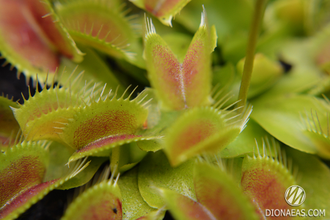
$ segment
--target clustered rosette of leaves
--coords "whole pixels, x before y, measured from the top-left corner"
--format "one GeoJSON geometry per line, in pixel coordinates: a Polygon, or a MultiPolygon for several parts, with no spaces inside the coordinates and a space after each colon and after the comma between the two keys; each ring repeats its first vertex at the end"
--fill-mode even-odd
{"type": "Polygon", "coordinates": [[[75,188],[80,192],[67,207],[62,219],[163,219],[167,210],[177,219],[265,219],[265,209],[291,209],[284,199],[285,190],[292,185],[301,185],[307,193],[306,202],[297,209],[324,209],[330,214],[330,170],[322,161],[330,158],[330,103],[328,99],[330,92],[330,27],[329,18],[330,2],[326,0],[235,0],[133,0],[129,2],[122,0],[0,0],[0,50],[5,65],[9,63],[37,85],[35,94],[23,98],[24,103],[20,104],[4,96],[0,97],[0,219],[15,219],[52,190],[65,190],[75,188]]]}

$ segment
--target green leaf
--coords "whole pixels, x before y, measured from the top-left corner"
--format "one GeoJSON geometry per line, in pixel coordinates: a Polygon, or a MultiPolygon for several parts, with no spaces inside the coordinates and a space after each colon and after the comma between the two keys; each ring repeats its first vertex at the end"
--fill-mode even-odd
{"type": "Polygon", "coordinates": [[[330,122],[329,120],[330,104],[329,100],[325,100],[327,101],[326,106],[319,105],[319,111],[311,109],[310,113],[306,112],[301,116],[303,125],[302,129],[304,134],[312,141],[315,146],[317,150],[318,155],[324,158],[330,158],[330,135],[329,126],[330,122]]]}
{"type": "Polygon", "coordinates": [[[195,108],[186,112],[169,128],[164,141],[164,150],[169,159],[170,163],[175,166],[185,161],[190,158],[206,152],[209,153],[215,153],[220,151],[238,136],[244,127],[251,109],[249,109],[242,113],[228,112],[210,107],[204,107],[200,108],[195,108]]]}
{"type": "Polygon", "coordinates": [[[45,174],[44,181],[49,181],[51,180],[60,178],[66,175],[67,175],[68,170],[68,166],[67,165],[69,157],[71,156],[74,151],[73,149],[69,147],[54,141],[50,144],[48,148],[49,152],[49,164],[47,168],[47,170],[45,174]]]}
{"type": "Polygon", "coordinates": [[[149,151],[154,152],[161,150],[163,147],[162,140],[160,139],[155,140],[157,139],[153,140],[143,141],[140,141],[136,143],[137,145],[141,150],[149,152],[149,151]]]}
{"type": "MultiPolygon", "coordinates": [[[[147,152],[142,150],[138,147],[137,142],[134,142],[120,146],[114,147],[112,150],[110,158],[110,165],[112,173],[123,173],[135,166],[137,164],[146,156],[147,152]]],[[[149,141],[144,141],[147,142],[149,141]]]]}
{"type": "Polygon", "coordinates": [[[37,73],[40,79],[44,81],[48,73],[55,73],[60,63],[60,55],[63,55],[77,62],[82,61],[82,53],[77,49],[75,44],[62,25],[53,11],[49,1],[40,2],[36,0],[23,1],[25,2],[13,1],[3,1],[0,11],[0,50],[3,56],[13,65],[17,68],[19,72],[23,72],[29,76],[33,76],[37,73]]]}
{"type": "MultiPolygon", "coordinates": [[[[68,166],[68,161],[70,157],[74,151],[73,149],[61,144],[56,142],[52,142],[48,148],[49,148],[50,159],[44,179],[44,182],[50,181],[56,179],[62,178],[66,176],[72,167],[79,165],[79,161],[73,163],[68,166]]],[[[89,181],[94,175],[102,164],[104,162],[108,159],[104,157],[88,157],[89,165],[81,172],[74,177],[55,189],[68,189],[77,187],[83,185],[89,181]]]]}
{"type": "MultiPolygon", "coordinates": [[[[119,187],[122,193],[122,199],[123,219],[125,220],[134,219],[138,219],[142,217],[146,216],[156,210],[148,205],[143,199],[140,194],[138,186],[138,168],[133,168],[133,169],[126,173],[122,176],[121,177],[118,182],[119,187]]],[[[153,218],[156,219],[163,219],[164,215],[161,215],[157,217],[159,218],[153,218]]]]}
{"type": "Polygon", "coordinates": [[[95,185],[84,192],[73,201],[70,205],[61,219],[63,220],[86,219],[110,219],[117,220],[122,219],[122,199],[120,190],[116,182],[115,183],[104,181],[95,185]]]}
{"type": "Polygon", "coordinates": [[[176,55],[172,52],[170,48],[160,36],[156,33],[152,22],[147,20],[147,27],[148,31],[145,40],[145,49],[144,53],[147,63],[148,74],[152,87],[156,89],[156,94],[160,101],[163,108],[168,109],[177,110],[197,106],[206,105],[210,103],[209,99],[211,79],[211,60],[210,54],[213,50],[216,44],[216,34],[214,28],[209,29],[207,23],[205,10],[202,15],[202,20],[200,26],[191,43],[185,56],[183,63],[180,63],[176,55]]]}
{"type": "Polygon", "coordinates": [[[193,173],[194,161],[190,160],[174,168],[170,165],[166,157],[163,152],[159,151],[155,153],[149,153],[140,164],[139,168],[138,181],[139,190],[143,199],[147,202],[149,206],[156,208],[160,208],[164,206],[165,203],[163,198],[159,193],[158,188],[162,188],[169,189],[173,190],[194,200],[196,200],[193,184],[193,173]]]}
{"type": "Polygon", "coordinates": [[[171,22],[173,17],[178,13],[179,13],[184,6],[189,2],[192,0],[171,0],[167,1],[159,0],[129,0],[132,2],[137,6],[149,12],[159,19],[163,24],[170,26],[172,26],[171,22]]]}
{"type": "Polygon", "coordinates": [[[14,116],[11,108],[17,108],[18,104],[7,98],[2,96],[0,96],[0,148],[4,148],[9,146],[13,144],[15,144],[15,137],[17,133],[18,133],[20,128],[14,116]]]}
{"type": "MultiPolygon", "coordinates": [[[[326,116],[329,111],[328,105],[322,100],[311,96],[288,94],[288,95],[270,98],[269,100],[261,99],[254,102],[254,110],[251,117],[267,131],[276,138],[286,144],[294,148],[304,152],[315,154],[328,158],[329,156],[328,150],[329,148],[317,139],[314,137],[308,135],[308,127],[306,127],[306,122],[304,118],[307,112],[313,111],[318,112],[319,119],[326,124],[327,122],[326,116]]],[[[317,123],[316,117],[313,123],[317,123]]]]}

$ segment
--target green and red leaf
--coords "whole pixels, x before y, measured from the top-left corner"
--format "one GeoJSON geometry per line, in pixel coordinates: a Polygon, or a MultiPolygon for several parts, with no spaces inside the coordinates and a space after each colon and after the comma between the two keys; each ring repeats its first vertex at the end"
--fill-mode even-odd
{"type": "Polygon", "coordinates": [[[17,145],[0,154],[0,158],[1,162],[0,167],[0,218],[5,220],[17,218],[22,213],[39,200],[43,198],[47,193],[74,177],[88,165],[85,161],[78,161],[72,169],[67,169],[67,172],[59,178],[45,181],[45,176],[49,161],[49,155],[47,145],[45,148],[45,142],[24,142],[17,145]]]}
{"type": "Polygon", "coordinates": [[[289,209],[291,208],[285,200],[284,197],[286,189],[297,182],[296,181],[292,173],[292,164],[288,166],[286,156],[281,153],[279,146],[275,143],[271,144],[267,141],[263,143],[264,152],[262,156],[259,153],[259,149],[257,154],[252,157],[248,156],[243,160],[242,171],[241,186],[245,194],[249,196],[257,208],[259,216],[263,218],[265,215],[265,209],[289,209]],[[267,155],[265,149],[266,148],[271,148],[275,148],[275,155],[267,155]]]}
{"type": "Polygon", "coordinates": [[[164,150],[168,157],[171,164],[175,166],[193,157],[203,153],[216,153],[223,149],[240,134],[244,127],[251,109],[247,109],[247,111],[240,113],[228,112],[210,107],[203,107],[201,108],[195,108],[188,111],[178,118],[176,122],[169,128],[164,141],[164,150]]]}
{"type": "Polygon", "coordinates": [[[109,219],[114,220],[121,220],[123,215],[122,210],[122,199],[120,190],[116,182],[114,183],[104,181],[100,183],[95,185],[84,192],[71,203],[64,215],[62,219],[67,220],[71,219],[84,220],[94,219],[107,220],[109,219]]]}
{"type": "Polygon", "coordinates": [[[202,15],[202,19],[200,27],[196,33],[190,45],[183,61],[183,63],[180,63],[177,56],[172,52],[170,48],[160,36],[156,33],[152,22],[147,20],[147,29],[148,29],[145,40],[145,49],[144,53],[147,64],[148,73],[151,84],[156,91],[156,94],[160,101],[162,106],[167,109],[178,110],[191,107],[206,105],[210,104],[211,76],[211,57],[210,55],[216,44],[216,34],[214,28],[209,29],[207,23],[205,10],[202,15]]]}
{"type": "Polygon", "coordinates": [[[95,102],[90,105],[78,110],[63,131],[62,137],[66,142],[67,144],[75,149],[80,149],[89,145],[91,146],[101,144],[108,144],[113,142],[137,137],[136,131],[144,127],[143,125],[147,118],[148,112],[144,106],[136,102],[121,98],[117,99],[114,98],[110,100],[95,102]],[[99,142],[93,143],[95,141],[101,139],[99,142]]]}
{"type": "Polygon", "coordinates": [[[54,181],[50,181],[43,183],[38,184],[31,187],[14,198],[4,206],[0,210],[0,218],[5,220],[14,219],[16,218],[22,213],[39,200],[50,191],[55,188],[52,186],[54,185],[59,181],[57,180],[52,180],[54,181]]]}
{"type": "Polygon", "coordinates": [[[35,73],[38,73],[40,79],[45,79],[47,73],[55,73],[60,63],[60,56],[63,55],[77,62],[82,61],[82,53],[76,47],[74,42],[63,27],[58,21],[55,23],[58,19],[52,10],[50,3],[47,1],[41,2],[37,0],[17,1],[1,0],[0,19],[0,50],[3,56],[13,65],[19,70],[30,76],[34,76],[35,73]]]}
{"type": "Polygon", "coordinates": [[[28,189],[38,184],[42,183],[48,165],[49,157],[48,153],[44,145],[35,143],[23,143],[8,149],[5,153],[0,154],[1,161],[0,168],[0,189],[1,193],[0,202],[0,207],[5,207],[7,202],[9,204],[12,199],[18,196],[28,189]]]}
{"type": "Polygon", "coordinates": [[[69,118],[73,117],[74,110],[73,109],[78,106],[83,102],[79,94],[72,95],[70,89],[64,87],[60,88],[57,85],[55,88],[45,89],[41,92],[37,92],[34,96],[25,101],[23,105],[19,106],[19,108],[13,108],[14,115],[22,130],[23,134],[27,140],[38,140],[47,138],[51,140],[55,140],[60,141],[56,127],[60,125],[59,123],[67,123],[69,118]]]}
{"type": "Polygon", "coordinates": [[[161,136],[149,134],[145,126],[148,114],[147,108],[145,107],[146,103],[140,103],[144,100],[138,97],[133,100],[129,100],[129,97],[125,99],[123,98],[124,94],[119,99],[114,96],[110,99],[107,97],[94,101],[89,105],[75,110],[73,117],[67,123],[62,125],[60,134],[60,136],[66,144],[77,151],[71,156],[69,161],[73,161],[87,156],[91,156],[96,154],[99,156],[109,156],[112,148],[133,142],[139,141],[143,141],[162,138],[161,136]]]}

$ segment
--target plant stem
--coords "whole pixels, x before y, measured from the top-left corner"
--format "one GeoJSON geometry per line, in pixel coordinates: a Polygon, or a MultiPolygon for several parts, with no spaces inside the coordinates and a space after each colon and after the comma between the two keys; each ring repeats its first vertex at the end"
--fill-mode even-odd
{"type": "MultiPolygon", "coordinates": [[[[263,17],[266,0],[256,0],[255,6],[255,10],[253,15],[252,22],[250,29],[246,55],[244,66],[242,79],[238,99],[241,100],[238,105],[239,105],[239,107],[243,106],[244,107],[246,105],[248,91],[250,84],[252,74],[255,50],[259,32],[261,22],[263,17]]],[[[242,112],[244,109],[244,108],[243,109],[242,107],[242,112]]]]}
{"type": "Polygon", "coordinates": [[[120,152],[121,154],[120,149],[120,147],[119,146],[112,148],[112,151],[110,159],[110,168],[111,172],[114,177],[117,176],[119,168],[120,152]]]}

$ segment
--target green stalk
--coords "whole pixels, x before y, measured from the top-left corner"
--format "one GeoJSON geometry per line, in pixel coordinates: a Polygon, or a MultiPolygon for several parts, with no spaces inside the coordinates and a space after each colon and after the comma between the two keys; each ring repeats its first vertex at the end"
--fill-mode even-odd
{"type": "Polygon", "coordinates": [[[256,0],[254,13],[251,26],[250,29],[246,55],[244,66],[242,79],[238,99],[241,100],[238,105],[240,106],[238,107],[245,106],[246,104],[248,91],[250,84],[252,74],[254,58],[256,45],[259,33],[260,25],[261,22],[263,17],[265,6],[265,4],[267,0],[256,0]]]}
{"type": "Polygon", "coordinates": [[[120,154],[120,146],[119,146],[112,148],[112,152],[110,158],[110,169],[113,176],[117,176],[119,168],[120,154]]]}

